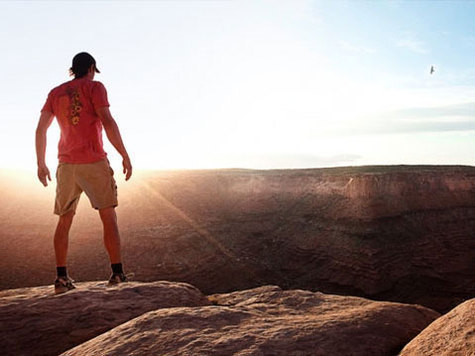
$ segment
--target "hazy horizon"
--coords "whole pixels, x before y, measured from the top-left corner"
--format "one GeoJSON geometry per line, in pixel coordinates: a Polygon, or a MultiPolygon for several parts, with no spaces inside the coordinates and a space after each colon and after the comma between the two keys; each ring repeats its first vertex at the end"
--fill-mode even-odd
{"type": "MultiPolygon", "coordinates": [[[[3,99],[0,109],[0,169],[35,170],[34,133],[41,108],[50,89],[67,80],[72,57],[80,51],[88,51],[94,56],[101,71],[95,79],[104,83],[108,91],[112,114],[116,118],[135,168],[153,170],[234,168],[252,169],[311,168],[371,165],[475,165],[475,28],[475,2],[471,1],[354,1],[110,1],[98,2],[2,1],[0,5],[0,36],[5,50],[0,60],[3,70],[0,93],[3,99]]],[[[47,164],[52,171],[57,164],[56,153],[59,130],[54,122],[48,136],[47,164]]],[[[110,145],[105,146],[117,175],[120,168],[120,158],[110,145]]]]}

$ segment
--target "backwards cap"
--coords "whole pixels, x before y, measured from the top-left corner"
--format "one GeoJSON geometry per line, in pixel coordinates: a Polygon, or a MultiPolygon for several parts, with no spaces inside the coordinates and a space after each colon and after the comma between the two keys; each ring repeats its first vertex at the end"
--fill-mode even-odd
{"type": "Polygon", "coordinates": [[[89,69],[91,65],[94,65],[96,73],[100,73],[96,65],[96,62],[94,58],[89,53],[85,52],[82,52],[77,54],[73,57],[71,71],[74,73],[80,72],[80,71],[85,69],[89,69]]]}

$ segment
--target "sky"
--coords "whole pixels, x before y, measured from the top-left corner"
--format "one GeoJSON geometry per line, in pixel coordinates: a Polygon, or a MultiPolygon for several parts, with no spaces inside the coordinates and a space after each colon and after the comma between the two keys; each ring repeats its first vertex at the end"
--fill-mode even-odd
{"type": "MultiPolygon", "coordinates": [[[[118,124],[135,169],[253,168],[303,168],[384,164],[475,164],[475,1],[331,1],[327,0],[303,1],[222,1],[173,1],[0,1],[0,69],[0,169],[36,169],[34,134],[41,109],[51,88],[71,79],[67,72],[76,53],[86,51],[94,56],[101,73],[96,76],[107,88],[112,113],[118,124]]],[[[57,164],[58,125],[54,122],[48,133],[47,163],[52,170],[57,164]]],[[[120,167],[120,157],[108,143],[106,148],[113,166],[120,167]]]]}

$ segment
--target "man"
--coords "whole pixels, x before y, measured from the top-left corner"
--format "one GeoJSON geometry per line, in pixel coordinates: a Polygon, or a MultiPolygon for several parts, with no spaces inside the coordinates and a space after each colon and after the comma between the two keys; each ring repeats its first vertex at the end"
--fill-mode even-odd
{"type": "Polygon", "coordinates": [[[96,60],[89,54],[81,51],[73,59],[70,73],[75,78],[51,90],[43,107],[36,131],[36,149],[39,179],[44,186],[48,184],[47,180],[51,181],[50,173],[45,162],[45,155],[47,140],[46,133],[54,117],[57,119],[61,133],[58,149],[59,164],[57,171],[57,186],[54,213],[60,216],[54,235],[54,246],[56,259],[57,275],[55,282],[55,293],[61,293],[75,288],[73,281],[67,274],[66,265],[69,232],[81,192],[85,192],[89,199],[93,208],[97,209],[103,224],[104,243],[110,258],[112,273],[109,284],[124,283],[127,279],[122,269],[120,239],[115,208],[118,204],[117,199],[117,189],[102,141],[102,128],[104,128],[108,139],[123,158],[123,172],[127,181],[132,175],[132,166],[117,125],[110,112],[106,89],[102,83],[93,80],[96,73],[100,73],[96,66],[96,60]]]}

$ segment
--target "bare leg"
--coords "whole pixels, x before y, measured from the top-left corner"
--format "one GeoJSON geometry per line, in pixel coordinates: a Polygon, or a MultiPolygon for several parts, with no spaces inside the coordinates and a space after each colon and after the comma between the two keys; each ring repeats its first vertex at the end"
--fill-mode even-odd
{"type": "Polygon", "coordinates": [[[72,223],[75,212],[71,211],[60,216],[55,232],[54,239],[54,245],[56,260],[56,266],[61,267],[66,266],[67,255],[68,249],[69,231],[72,223]]]}
{"type": "Polygon", "coordinates": [[[121,252],[120,237],[118,228],[116,212],[114,207],[109,208],[101,209],[100,208],[99,212],[103,225],[104,239],[104,243],[106,248],[109,255],[111,264],[121,263],[121,252]]]}

